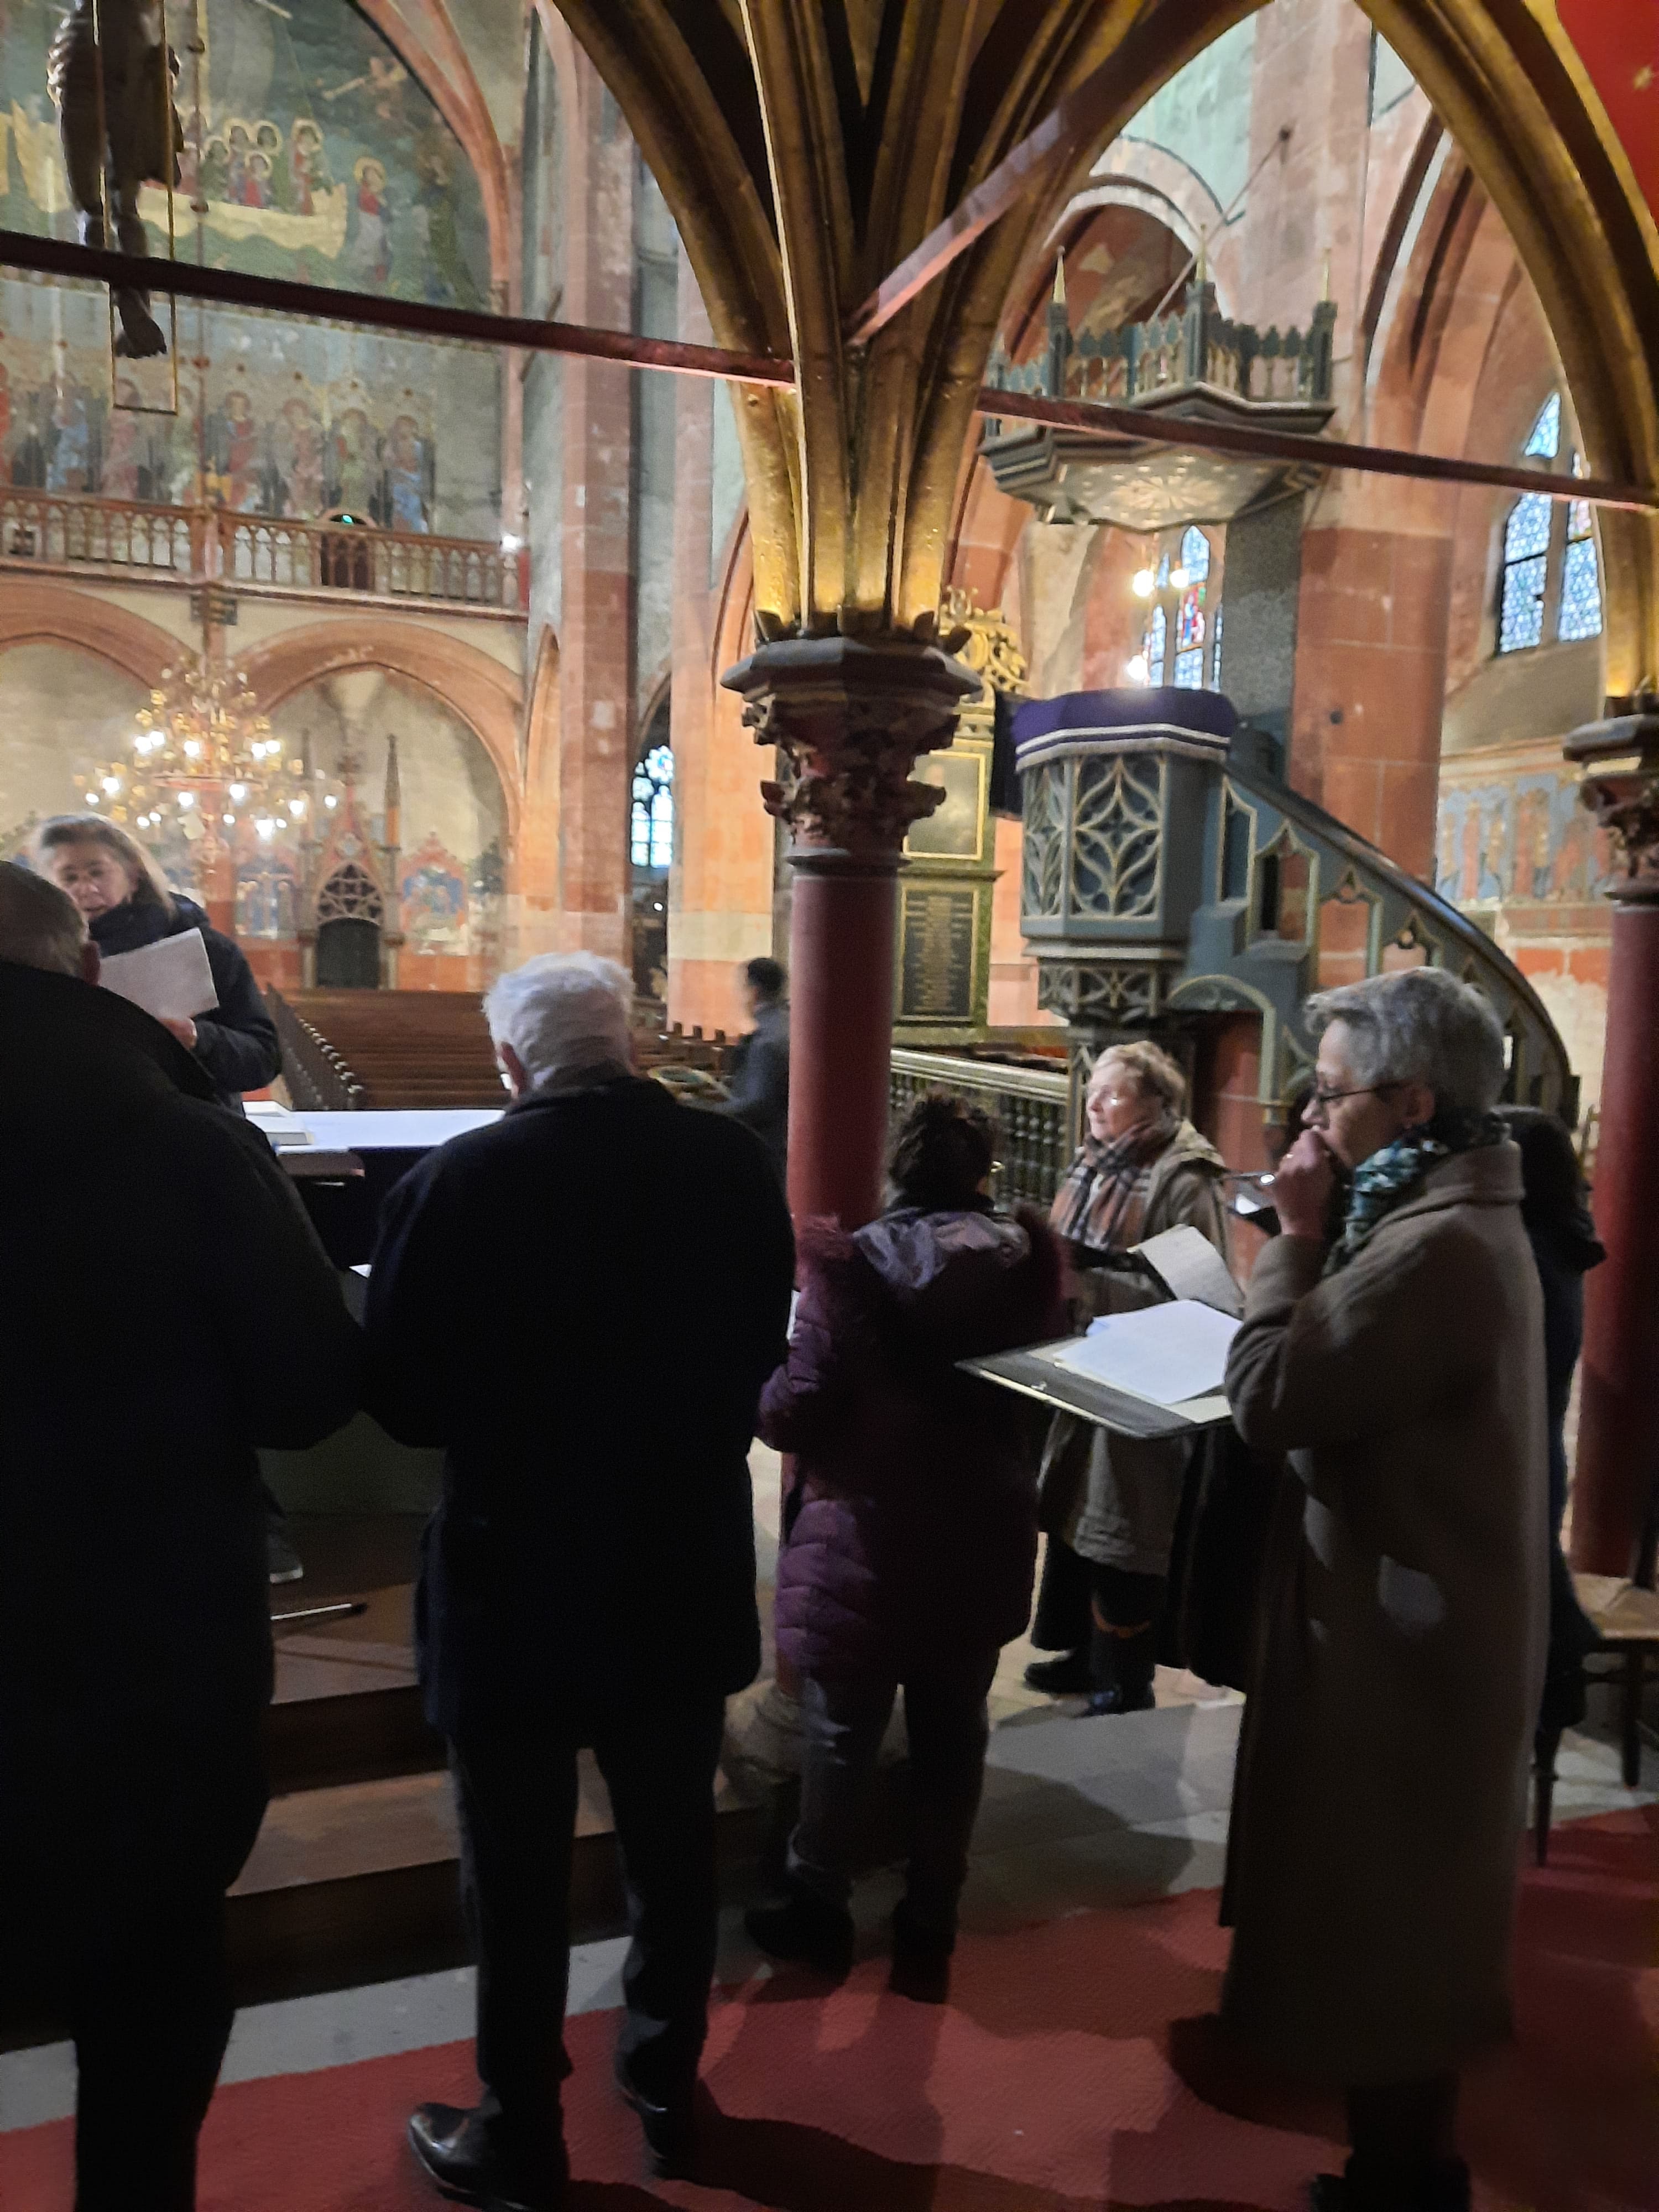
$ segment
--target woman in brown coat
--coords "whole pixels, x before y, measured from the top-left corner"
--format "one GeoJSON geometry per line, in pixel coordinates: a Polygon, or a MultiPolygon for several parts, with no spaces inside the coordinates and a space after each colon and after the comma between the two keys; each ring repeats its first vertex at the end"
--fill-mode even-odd
{"type": "MultiPolygon", "coordinates": [[[[1042,1471],[1042,1521],[1049,1535],[1031,1640],[1061,1655],[1027,1668],[1027,1684],[1053,1695],[1083,1692],[1096,1716],[1151,1708],[1158,1635],[1188,1454],[1180,1440],[1131,1440],[1060,1414],[1051,1425],[1042,1471]]],[[[1221,1156],[1183,1115],[1187,1083],[1179,1065],[1152,1042],[1139,1041],[1107,1048],[1093,1066],[1085,1103],[1089,1131],[1054,1198],[1050,1221],[1067,1247],[1079,1320],[1145,1307],[1161,1295],[1125,1256],[1133,1246],[1175,1226],[1193,1225],[1225,1256],[1228,1251],[1221,1156]]]]}
{"type": "Polygon", "coordinates": [[[1224,1914],[1237,1929],[1223,2002],[1223,2020],[1270,2061],[1346,2088],[1352,2154],[1345,2177],[1316,2185],[1316,2204],[1364,2212],[1463,2212],[1469,2176],[1451,2149],[1456,2074],[1468,2057],[1507,2033],[1513,1893],[1547,1635],[1547,1456],[1540,1296],[1521,1214],[1520,1155],[1492,1110],[1503,1081],[1503,1035],[1485,999],[1442,971],[1419,968],[1319,995],[1309,1010],[1321,1041],[1308,1128],[1279,1166],[1273,1194],[1284,1232],[1257,1260],[1226,1380],[1237,1426],[1252,1447],[1286,1456],[1289,1474],[1269,1551],[1261,1642],[1240,1747],[1224,1914]],[[1343,1226],[1328,1245],[1324,1227],[1338,1168],[1350,1176],[1343,1226]]]}

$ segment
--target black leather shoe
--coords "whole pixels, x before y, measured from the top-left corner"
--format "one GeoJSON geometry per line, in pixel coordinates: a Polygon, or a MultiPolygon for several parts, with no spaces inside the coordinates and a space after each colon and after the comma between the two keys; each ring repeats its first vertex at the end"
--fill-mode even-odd
{"type": "Polygon", "coordinates": [[[500,2145],[498,2127],[476,2111],[435,2103],[420,2106],[408,2123],[409,2142],[423,2168],[446,2197],[501,2212],[561,2212],[567,2201],[568,2164],[562,2139],[544,2146],[534,2156],[506,2156],[500,2145]]]}
{"type": "Polygon", "coordinates": [[[614,2058],[614,2075],[620,2094],[640,2119],[652,2170],[658,2178],[668,2179],[684,2176],[690,2172],[695,2148],[694,2084],[687,2086],[683,2094],[659,2103],[646,2096],[637,2085],[621,2051],[614,2058]]]}
{"type": "Polygon", "coordinates": [[[918,1927],[910,1917],[906,1901],[901,1899],[892,1918],[892,1962],[889,1984],[894,1993],[920,2003],[942,2004],[949,1994],[950,1961],[955,1948],[955,1935],[918,1927]]]}
{"type": "Polygon", "coordinates": [[[1024,1680],[1029,1688],[1054,1696],[1085,1695],[1092,1686],[1087,1648],[1076,1651],[1060,1654],[1053,1658],[1031,1663],[1024,1669],[1024,1680]]]}
{"type": "Polygon", "coordinates": [[[851,1915],[843,1908],[834,1907],[803,1888],[792,1886],[784,1899],[746,1910],[744,1923],[752,1940],[772,1957],[808,1965],[820,1972],[837,1979],[844,1978],[852,1966],[854,1933],[851,1915]]]}
{"type": "Polygon", "coordinates": [[[1104,1717],[1153,1709],[1156,1704],[1155,1693],[1150,1682],[1143,1687],[1115,1683],[1108,1687],[1094,1692],[1087,1700],[1085,1713],[1090,1716],[1104,1717]]]}

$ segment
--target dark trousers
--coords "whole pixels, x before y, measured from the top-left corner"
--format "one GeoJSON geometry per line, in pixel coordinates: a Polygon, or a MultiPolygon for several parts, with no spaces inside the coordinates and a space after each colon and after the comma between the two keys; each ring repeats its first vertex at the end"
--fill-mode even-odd
{"type": "Polygon", "coordinates": [[[1063,1651],[1092,1650],[1092,1669],[1101,1687],[1114,1654],[1102,1638],[1127,1642],[1129,1632],[1145,1630],[1145,1656],[1149,1663],[1154,1653],[1167,1583],[1163,1577],[1139,1573],[1083,1559],[1056,1534],[1048,1540],[1030,1641],[1039,1649],[1063,1651]]]}
{"type": "Polygon", "coordinates": [[[251,1850],[265,1804],[258,1741],[191,1747],[183,1765],[138,1732],[131,1744],[87,1753],[60,1785],[34,1775],[13,1801],[30,1804],[39,1826],[0,1836],[0,1892],[15,1909],[15,1922],[0,1932],[7,1990],[69,2026],[78,2062],[76,2212],[192,2212],[198,2142],[231,2031],[234,2010],[225,1942],[224,1894],[251,1850]],[[135,1782],[148,1748],[153,1754],[144,1784],[135,1782]]]}
{"type": "Polygon", "coordinates": [[[714,1790],[725,1705],[718,1692],[680,1691],[622,1705],[585,1726],[526,1725],[465,1738],[451,1745],[462,1836],[462,1899],[477,1961],[477,2063],[487,2117],[531,2147],[559,2128],[559,2085],[570,2070],[562,2038],[568,1975],[568,1895],[578,1793],[577,1751],[591,1744],[610,1794],[631,1939],[623,1975],[626,2014],[618,2048],[637,2087],[653,2101],[667,2101],[690,2087],[702,2052],[716,1948],[717,1919],[714,1790]]]}
{"type": "Polygon", "coordinates": [[[1350,2088],[1346,2100],[1352,2156],[1346,2169],[1349,2197],[1358,2212],[1467,2212],[1470,2197],[1468,2169],[1453,2154],[1458,2081],[1449,2075],[1413,2082],[1350,2088]]]}
{"type": "Polygon", "coordinates": [[[966,1877],[969,1841],[981,1793],[988,1728],[987,1698],[999,1656],[994,1648],[927,1671],[805,1679],[800,1692],[804,1746],[800,1814],[787,1850],[789,1876],[830,1904],[845,1906],[850,1890],[878,1754],[898,1690],[902,1686],[909,1750],[910,1835],[906,1897],[915,1926],[945,1936],[955,1932],[958,1898],[966,1877]]]}

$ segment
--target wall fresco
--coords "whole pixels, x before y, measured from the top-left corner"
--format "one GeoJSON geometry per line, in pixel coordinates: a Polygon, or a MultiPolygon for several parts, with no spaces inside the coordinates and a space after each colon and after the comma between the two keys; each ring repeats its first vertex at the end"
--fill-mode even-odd
{"type": "Polygon", "coordinates": [[[104,304],[97,298],[0,278],[0,479],[21,489],[185,506],[204,496],[234,512],[311,519],[346,508],[393,530],[489,538],[500,531],[499,368],[471,350],[214,312],[181,325],[191,357],[206,357],[206,417],[198,428],[199,384],[194,370],[180,374],[177,416],[133,413],[139,389],[118,367],[113,392],[104,304]]]}
{"type": "Polygon", "coordinates": [[[1610,841],[1579,803],[1577,778],[1560,768],[1498,774],[1470,766],[1455,781],[1443,772],[1439,804],[1436,888],[1442,896],[1461,906],[1503,904],[1512,902],[1578,905],[1595,900],[1607,889],[1614,868],[1610,841]]]}
{"type": "MultiPolygon", "coordinates": [[[[482,191],[461,148],[428,94],[362,15],[334,0],[291,0],[283,9],[248,7],[241,0],[204,0],[201,67],[204,128],[199,172],[207,257],[216,264],[319,283],[386,290],[397,297],[478,307],[489,299],[489,246],[482,191]]],[[[74,221],[46,77],[46,52],[64,10],[59,0],[4,0],[0,8],[0,209],[7,228],[71,236],[74,221]]],[[[191,149],[173,203],[178,249],[195,252],[198,177],[191,149]]],[[[140,198],[156,252],[167,250],[167,197],[152,186],[140,198]]],[[[195,95],[191,57],[184,53],[178,104],[190,137],[195,95]]],[[[185,34],[175,9],[171,42],[182,50],[185,34]]]]}

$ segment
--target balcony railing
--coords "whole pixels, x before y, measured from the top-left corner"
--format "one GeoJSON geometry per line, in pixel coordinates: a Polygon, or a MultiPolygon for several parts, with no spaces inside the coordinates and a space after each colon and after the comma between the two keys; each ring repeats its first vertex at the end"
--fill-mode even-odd
{"type": "Polygon", "coordinates": [[[124,579],[134,576],[209,577],[243,592],[274,595],[338,592],[517,616],[524,611],[525,556],[487,542],[330,524],[0,487],[0,562],[124,579]]]}
{"type": "Polygon", "coordinates": [[[1000,1156],[994,1178],[994,1196],[1006,1204],[1022,1200],[1046,1209],[1071,1157],[1070,1080],[1064,1066],[1053,1070],[1020,1067],[981,1060],[896,1048],[890,1055],[890,1106],[895,1121],[919,1096],[935,1089],[963,1094],[992,1114],[999,1124],[1000,1156]]]}

